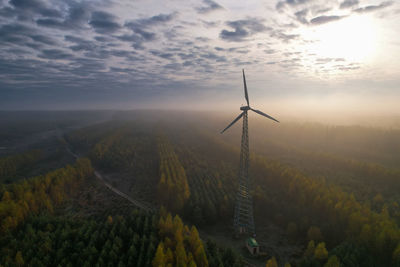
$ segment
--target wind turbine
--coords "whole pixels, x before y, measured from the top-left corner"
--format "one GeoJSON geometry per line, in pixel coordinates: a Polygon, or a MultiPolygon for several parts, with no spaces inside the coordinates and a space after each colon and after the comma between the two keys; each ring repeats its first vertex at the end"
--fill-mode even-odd
{"type": "Polygon", "coordinates": [[[240,109],[243,112],[229,124],[226,128],[221,131],[221,135],[223,133],[243,117],[243,124],[241,145],[239,177],[238,181],[239,183],[236,199],[234,214],[234,227],[236,234],[248,233],[255,236],[255,231],[253,211],[253,205],[252,196],[250,190],[250,184],[248,175],[249,163],[249,148],[248,125],[248,111],[250,110],[258,114],[268,118],[276,122],[280,122],[278,120],[259,110],[254,109],[250,107],[248,94],[244,69],[242,69],[243,74],[244,92],[247,106],[241,106],[240,109]]]}

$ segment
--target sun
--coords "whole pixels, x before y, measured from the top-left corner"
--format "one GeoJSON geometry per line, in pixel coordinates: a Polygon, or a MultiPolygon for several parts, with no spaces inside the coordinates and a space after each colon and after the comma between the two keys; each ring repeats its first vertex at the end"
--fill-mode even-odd
{"type": "Polygon", "coordinates": [[[309,54],[314,54],[318,57],[331,58],[341,58],[349,62],[355,62],[364,63],[372,60],[378,49],[378,32],[377,25],[373,18],[363,15],[353,15],[337,21],[317,26],[307,27],[302,34],[305,39],[310,41],[305,48],[309,54]]]}

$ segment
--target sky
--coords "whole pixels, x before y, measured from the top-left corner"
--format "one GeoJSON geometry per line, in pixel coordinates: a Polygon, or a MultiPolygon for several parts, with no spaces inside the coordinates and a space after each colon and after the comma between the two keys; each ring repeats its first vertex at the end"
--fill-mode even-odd
{"type": "Polygon", "coordinates": [[[140,109],[144,108],[177,109],[218,109],[235,110],[244,102],[241,71],[245,69],[251,104],[274,114],[323,111],[342,112],[363,112],[400,114],[400,37],[400,1],[351,0],[297,0],[239,1],[217,0],[188,1],[118,0],[90,1],[0,0],[0,109],[140,109]]]}

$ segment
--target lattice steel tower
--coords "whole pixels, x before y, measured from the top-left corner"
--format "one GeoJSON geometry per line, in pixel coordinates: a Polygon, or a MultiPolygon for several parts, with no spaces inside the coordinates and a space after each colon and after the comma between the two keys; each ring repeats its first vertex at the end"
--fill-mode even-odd
{"type": "Polygon", "coordinates": [[[258,110],[252,109],[249,104],[249,100],[244,70],[243,71],[243,78],[245,98],[248,106],[239,107],[242,113],[223,130],[222,129],[221,134],[243,117],[243,122],[241,146],[238,185],[234,214],[234,227],[236,234],[248,234],[255,235],[255,229],[253,211],[253,202],[251,192],[251,183],[248,175],[249,165],[249,147],[248,124],[248,110],[252,110],[256,113],[266,117],[279,123],[279,121],[268,115],[258,110]]]}

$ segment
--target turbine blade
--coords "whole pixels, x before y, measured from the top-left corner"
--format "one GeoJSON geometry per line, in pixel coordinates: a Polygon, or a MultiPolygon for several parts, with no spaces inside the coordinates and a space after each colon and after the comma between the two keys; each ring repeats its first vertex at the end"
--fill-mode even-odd
{"type": "Polygon", "coordinates": [[[244,114],[244,112],[242,112],[239,116],[228,125],[225,129],[221,131],[221,134],[227,130],[229,128],[241,118],[244,114]]]}
{"type": "Polygon", "coordinates": [[[249,106],[249,100],[247,88],[245,76],[244,69],[242,69],[243,75],[244,88],[246,101],[247,101],[247,105],[249,106]]]}
{"type": "Polygon", "coordinates": [[[254,112],[266,117],[279,123],[279,121],[272,117],[266,114],[261,111],[250,108],[253,112],[254,110],[254,112]]]}

